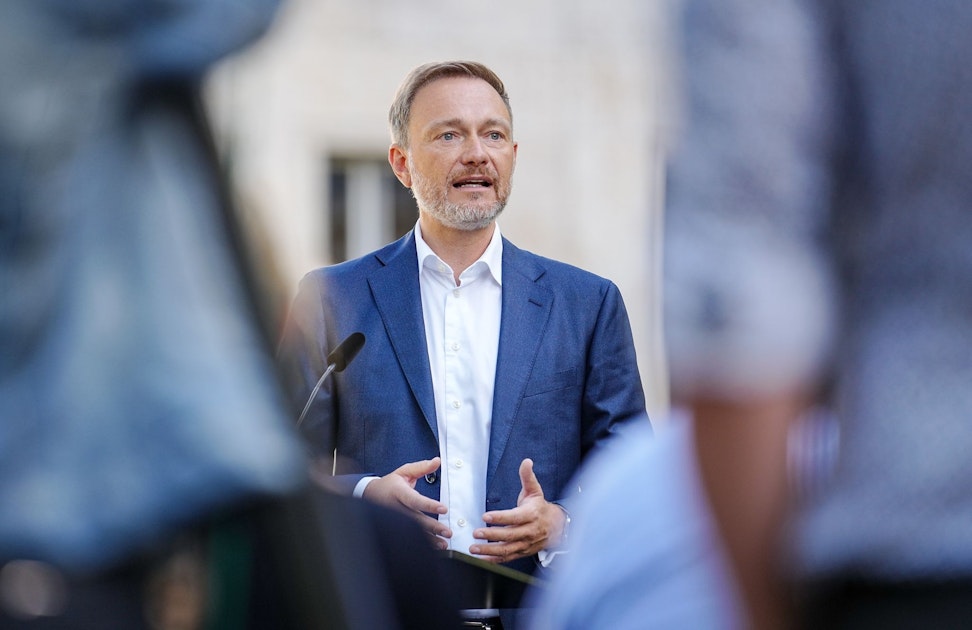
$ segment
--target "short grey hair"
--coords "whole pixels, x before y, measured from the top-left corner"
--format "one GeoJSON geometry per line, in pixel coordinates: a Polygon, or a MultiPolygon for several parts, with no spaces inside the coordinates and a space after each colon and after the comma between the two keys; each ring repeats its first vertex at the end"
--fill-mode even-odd
{"type": "Polygon", "coordinates": [[[439,79],[457,77],[468,77],[482,79],[495,89],[505,104],[512,124],[512,111],[508,95],[501,79],[491,70],[481,63],[468,61],[429,62],[412,70],[407,76],[399,88],[389,111],[389,123],[393,143],[407,149],[409,144],[408,128],[411,112],[411,107],[416,95],[421,88],[439,79]]]}

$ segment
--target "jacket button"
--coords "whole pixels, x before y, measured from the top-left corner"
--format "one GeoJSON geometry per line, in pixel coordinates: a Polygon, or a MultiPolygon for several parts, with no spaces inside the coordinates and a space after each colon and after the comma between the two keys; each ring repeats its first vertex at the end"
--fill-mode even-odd
{"type": "Polygon", "coordinates": [[[437,476],[435,472],[430,473],[425,475],[425,479],[428,484],[433,484],[437,481],[437,476]]]}

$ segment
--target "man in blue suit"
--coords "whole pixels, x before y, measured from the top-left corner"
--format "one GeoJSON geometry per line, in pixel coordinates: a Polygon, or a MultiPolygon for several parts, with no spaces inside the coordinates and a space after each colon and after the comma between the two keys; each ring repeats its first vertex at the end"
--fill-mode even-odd
{"type": "Polygon", "coordinates": [[[367,341],[357,358],[319,390],[301,427],[321,456],[330,457],[336,449],[335,481],[350,493],[414,513],[438,544],[525,571],[535,569],[531,557],[558,550],[568,536],[570,480],[586,454],[629,421],[647,422],[644,398],[627,313],[616,285],[580,269],[521,250],[501,236],[496,220],[510,193],[517,148],[512,132],[512,115],[504,85],[491,70],[475,62],[425,64],[411,72],[401,87],[389,113],[393,140],[388,160],[401,183],[412,190],[420,212],[415,229],[396,242],[362,258],[310,272],[301,282],[285,334],[281,352],[300,407],[325,369],[327,355],[352,332],[363,332],[367,341]]]}

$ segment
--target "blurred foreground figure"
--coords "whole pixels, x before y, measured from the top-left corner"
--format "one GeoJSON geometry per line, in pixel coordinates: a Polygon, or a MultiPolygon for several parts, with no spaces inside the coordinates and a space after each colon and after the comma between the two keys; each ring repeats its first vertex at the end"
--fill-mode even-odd
{"type": "Polygon", "coordinates": [[[266,28],[276,7],[275,0],[177,2],[173,1],[13,0],[0,4],[0,464],[0,623],[70,615],[62,624],[101,623],[103,627],[136,627],[145,614],[138,604],[143,584],[128,580],[129,562],[185,525],[248,498],[290,491],[303,478],[301,450],[288,426],[290,413],[275,389],[275,376],[239,263],[196,94],[201,75],[211,63],[249,42],[266,28]],[[100,576],[88,591],[90,610],[78,611],[85,594],[65,587],[64,576],[100,576]]]}
{"type": "Polygon", "coordinates": [[[530,630],[578,630],[596,628],[631,630],[686,628],[725,630],[742,627],[742,612],[699,479],[694,454],[691,422],[684,418],[669,418],[655,434],[640,428],[626,432],[623,438],[611,443],[585,464],[576,482],[583,490],[576,512],[578,526],[572,531],[577,544],[549,579],[549,587],[530,591],[530,630]]]}
{"type": "Polygon", "coordinates": [[[955,0],[860,2],[688,0],[685,15],[686,134],[673,162],[666,239],[666,320],[674,394],[693,411],[701,476],[755,628],[777,628],[788,622],[784,575],[796,579],[801,621],[811,628],[972,627],[972,311],[972,135],[971,4],[955,0]],[[810,402],[831,405],[842,426],[835,477],[820,499],[803,507],[791,535],[781,536],[787,508],[785,440],[792,419],[810,402]],[[783,563],[784,544],[793,548],[793,562],[783,563]]]}
{"type": "Polygon", "coordinates": [[[100,566],[153,537],[164,525],[182,522],[200,510],[255,491],[279,491],[292,486],[301,465],[298,446],[286,428],[286,417],[236,262],[222,212],[218,178],[193,110],[196,84],[207,65],[261,33],[272,14],[273,2],[223,3],[126,2],[30,2],[4,2],[0,19],[0,150],[0,399],[4,417],[0,443],[0,554],[9,558],[22,554],[81,568],[100,566]]]}

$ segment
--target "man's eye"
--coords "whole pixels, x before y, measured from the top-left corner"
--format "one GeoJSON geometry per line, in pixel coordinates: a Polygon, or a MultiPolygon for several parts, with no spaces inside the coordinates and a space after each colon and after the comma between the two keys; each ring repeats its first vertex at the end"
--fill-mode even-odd
{"type": "Polygon", "coordinates": [[[447,132],[443,134],[442,135],[442,139],[445,140],[450,141],[454,139],[455,138],[455,134],[451,132],[447,132]]]}
{"type": "Polygon", "coordinates": [[[491,140],[498,141],[502,139],[502,135],[498,132],[492,132],[488,135],[491,140]]]}

